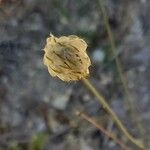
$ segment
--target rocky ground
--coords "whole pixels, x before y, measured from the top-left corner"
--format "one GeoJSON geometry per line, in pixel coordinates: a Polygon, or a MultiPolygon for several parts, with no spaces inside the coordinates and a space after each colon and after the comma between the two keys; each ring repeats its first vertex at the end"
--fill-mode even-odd
{"type": "MultiPolygon", "coordinates": [[[[57,36],[75,34],[83,38],[87,41],[89,46],[87,50],[92,61],[92,65],[90,68],[90,80],[104,95],[113,109],[123,121],[130,132],[137,137],[140,137],[138,129],[129,112],[129,105],[124,95],[123,89],[116,71],[114,60],[110,55],[110,44],[100,10],[98,6],[97,0],[92,1],[88,0],[28,0],[0,0],[0,115],[0,146],[2,150],[13,149],[34,150],[101,150],[121,150],[119,146],[100,132],[93,126],[74,114],[78,110],[84,111],[101,122],[106,128],[116,133],[119,137],[124,138],[117,129],[111,119],[102,108],[96,100],[81,82],[69,83],[63,82],[56,78],[52,78],[48,73],[47,69],[42,62],[44,52],[42,50],[48,37],[50,32],[57,36]]],[[[128,0],[124,1],[118,0],[106,0],[105,5],[108,15],[109,22],[113,31],[117,47],[116,51],[121,60],[123,71],[134,105],[138,111],[137,119],[141,121],[144,126],[146,139],[149,150],[150,148],[150,130],[149,126],[150,122],[150,103],[149,99],[150,95],[150,23],[150,0],[128,0]]],[[[131,149],[137,149],[130,145],[131,149]]]]}

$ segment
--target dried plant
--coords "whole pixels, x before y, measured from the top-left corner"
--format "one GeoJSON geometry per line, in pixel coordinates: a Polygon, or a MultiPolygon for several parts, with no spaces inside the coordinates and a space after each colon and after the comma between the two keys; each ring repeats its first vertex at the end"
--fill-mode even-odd
{"type": "Polygon", "coordinates": [[[87,45],[85,41],[82,39],[74,35],[67,36],[63,36],[59,38],[56,37],[51,34],[49,38],[47,38],[47,42],[45,47],[44,49],[45,53],[44,58],[44,63],[48,68],[49,73],[53,76],[56,76],[60,78],[61,80],[66,81],[76,81],[81,79],[84,78],[89,75],[89,69],[88,69],[91,64],[90,60],[86,52],[87,45]]]}
{"type": "Polygon", "coordinates": [[[48,68],[49,73],[53,76],[58,76],[61,80],[66,81],[76,81],[82,79],[83,82],[98,100],[105,110],[109,113],[116,124],[128,139],[138,147],[142,149],[144,149],[143,143],[140,141],[134,138],[127,130],[113,110],[111,108],[105,99],[96,89],[90,82],[90,81],[85,78],[89,75],[89,71],[88,69],[91,64],[90,60],[86,52],[87,45],[85,41],[82,39],[74,35],[66,36],[62,36],[59,38],[56,37],[51,34],[49,38],[47,38],[47,41],[46,45],[44,49],[45,53],[44,58],[44,63],[48,68]]]}

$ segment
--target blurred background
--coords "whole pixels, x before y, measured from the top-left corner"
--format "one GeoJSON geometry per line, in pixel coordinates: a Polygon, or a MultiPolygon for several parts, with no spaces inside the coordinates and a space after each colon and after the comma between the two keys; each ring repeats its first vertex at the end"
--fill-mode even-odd
{"type": "MultiPolygon", "coordinates": [[[[56,78],[52,78],[43,64],[43,49],[46,43],[46,39],[51,32],[56,36],[69,35],[74,34],[84,39],[89,45],[87,51],[92,62],[90,69],[90,79],[95,87],[100,91],[131,133],[137,138],[144,139],[148,149],[150,149],[150,98],[150,12],[150,0],[103,0],[86,0],[0,0],[0,150],[111,150],[122,150],[120,146],[103,134],[96,128],[85,120],[75,114],[76,111],[83,111],[91,117],[93,117],[97,120],[104,126],[106,130],[113,132],[126,143],[128,142],[113,122],[111,118],[103,109],[96,99],[81,82],[72,82],[66,83],[56,78]],[[118,72],[115,60],[119,56],[123,76],[129,92],[126,94],[118,72]],[[112,30],[115,46],[115,56],[112,51],[112,45],[108,36],[106,23],[104,21],[104,17],[108,22],[112,30]],[[140,130],[137,125],[140,124],[145,131],[140,134],[140,130]],[[128,93],[133,107],[132,108],[128,100],[128,93]],[[107,11],[104,15],[102,12],[102,7],[107,11]],[[136,112],[134,117],[131,112],[136,112]]],[[[131,150],[139,149],[128,143],[131,150]]]]}

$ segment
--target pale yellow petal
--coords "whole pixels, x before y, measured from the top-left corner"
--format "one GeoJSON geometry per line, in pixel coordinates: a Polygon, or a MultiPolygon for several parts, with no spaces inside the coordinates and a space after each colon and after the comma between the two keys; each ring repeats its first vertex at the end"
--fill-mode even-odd
{"type": "Polygon", "coordinates": [[[80,51],[86,51],[87,47],[87,45],[85,41],[77,37],[78,36],[70,35],[72,36],[64,37],[64,36],[59,38],[58,41],[59,42],[64,45],[68,45],[69,47],[69,45],[79,50],[80,51]]]}

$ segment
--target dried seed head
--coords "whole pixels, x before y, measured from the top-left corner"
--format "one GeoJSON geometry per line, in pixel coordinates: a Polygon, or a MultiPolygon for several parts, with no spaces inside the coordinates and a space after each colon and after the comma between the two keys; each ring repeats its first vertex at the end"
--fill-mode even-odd
{"type": "Polygon", "coordinates": [[[47,38],[47,42],[45,47],[44,50],[45,52],[43,62],[44,60],[44,63],[48,68],[49,73],[53,76],[56,76],[60,78],[61,80],[66,81],[76,81],[81,79],[84,78],[89,75],[89,69],[88,69],[91,64],[90,60],[86,52],[87,45],[85,41],[78,37],[74,35],[66,36],[62,36],[58,38],[54,36],[51,33],[50,37],[47,38]]]}

